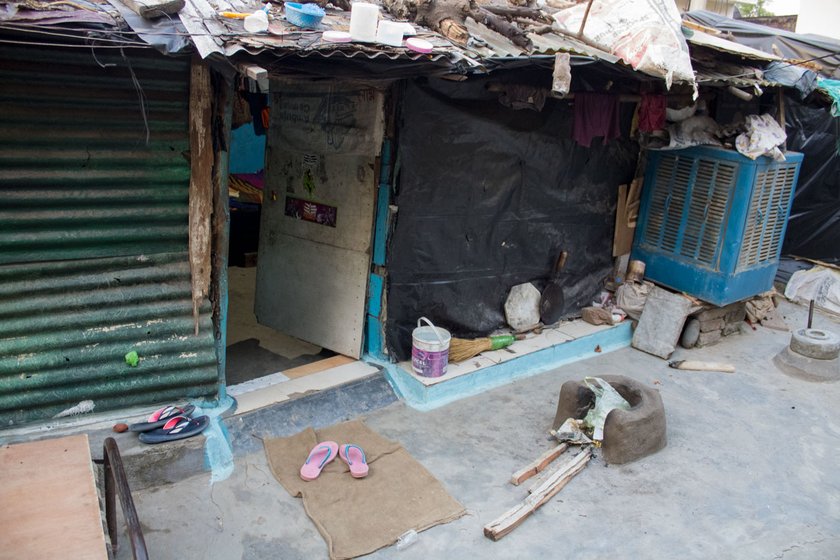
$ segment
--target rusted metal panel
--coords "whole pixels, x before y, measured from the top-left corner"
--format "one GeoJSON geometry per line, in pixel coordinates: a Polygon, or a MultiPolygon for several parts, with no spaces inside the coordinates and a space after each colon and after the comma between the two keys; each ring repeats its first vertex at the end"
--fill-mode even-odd
{"type": "Polygon", "coordinates": [[[0,48],[0,219],[0,428],[79,411],[99,412],[131,405],[217,396],[219,380],[210,304],[206,297],[199,302],[199,335],[195,334],[188,245],[189,179],[189,59],[166,58],[154,53],[126,51],[126,59],[118,51],[22,48],[4,46],[0,48]],[[141,357],[137,367],[126,365],[125,354],[133,350],[141,357]]]}

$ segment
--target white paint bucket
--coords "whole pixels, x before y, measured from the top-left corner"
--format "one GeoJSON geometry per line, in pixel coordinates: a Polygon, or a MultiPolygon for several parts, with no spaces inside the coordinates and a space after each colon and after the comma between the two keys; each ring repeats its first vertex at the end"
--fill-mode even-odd
{"type": "Polygon", "coordinates": [[[426,317],[420,317],[412,334],[413,341],[412,348],[412,369],[417,375],[425,377],[439,377],[445,375],[447,371],[449,348],[451,336],[447,330],[436,327],[426,317]],[[420,326],[423,321],[429,326],[420,326]]]}

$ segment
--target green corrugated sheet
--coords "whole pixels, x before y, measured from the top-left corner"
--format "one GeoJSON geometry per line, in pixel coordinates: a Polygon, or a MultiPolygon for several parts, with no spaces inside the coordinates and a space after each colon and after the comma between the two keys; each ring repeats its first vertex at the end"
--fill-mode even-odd
{"type": "Polygon", "coordinates": [[[129,405],[216,395],[218,376],[209,302],[202,311],[199,336],[194,335],[188,257],[188,135],[189,59],[168,58],[151,52],[127,51],[128,61],[117,51],[91,50],[1,46],[0,51],[0,329],[0,427],[52,417],[82,401],[92,400],[97,412],[129,405]],[[142,357],[138,368],[126,366],[123,356],[132,349],[142,357]]]}

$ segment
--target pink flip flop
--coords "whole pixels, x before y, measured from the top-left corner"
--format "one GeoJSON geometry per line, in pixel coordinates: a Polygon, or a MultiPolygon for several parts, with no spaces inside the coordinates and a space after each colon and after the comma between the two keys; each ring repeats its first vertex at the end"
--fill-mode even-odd
{"type": "Polygon", "coordinates": [[[331,441],[319,442],[314,448],[313,448],[304,464],[300,470],[300,475],[303,480],[308,481],[315,480],[320,474],[322,470],[327,464],[335,459],[338,451],[338,444],[331,441]]]}
{"type": "Polygon", "coordinates": [[[364,452],[359,446],[352,444],[343,444],[339,450],[339,454],[342,460],[346,462],[350,468],[351,475],[355,478],[364,478],[368,473],[369,469],[364,452]]]}

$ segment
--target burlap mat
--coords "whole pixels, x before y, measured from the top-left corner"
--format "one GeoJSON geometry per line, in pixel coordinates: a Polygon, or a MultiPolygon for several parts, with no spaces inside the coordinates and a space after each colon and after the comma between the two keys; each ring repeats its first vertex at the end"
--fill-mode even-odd
{"type": "Polygon", "coordinates": [[[456,519],[465,513],[463,506],[450,497],[439,481],[398,444],[380,436],[360,421],[351,421],[316,431],[310,428],[291,437],[264,440],[269,465],[276,478],[293,497],[303,497],[305,510],[327,542],[331,559],[336,560],[352,558],[367,554],[394,543],[400,535],[411,529],[419,531],[456,519]],[[353,479],[349,473],[349,467],[339,458],[327,465],[317,480],[306,482],[299,477],[299,470],[312,448],[320,441],[357,444],[364,449],[370,469],[367,478],[353,479]]]}

